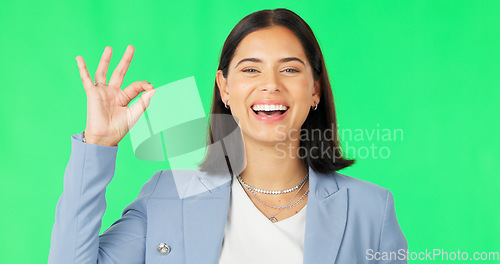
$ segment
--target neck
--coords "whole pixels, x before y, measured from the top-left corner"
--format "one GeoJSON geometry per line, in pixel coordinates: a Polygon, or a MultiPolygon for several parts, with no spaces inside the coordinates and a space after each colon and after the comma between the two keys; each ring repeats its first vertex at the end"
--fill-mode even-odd
{"type": "Polygon", "coordinates": [[[294,141],[284,141],[277,144],[264,144],[257,142],[250,142],[246,140],[244,142],[246,158],[247,163],[245,169],[240,175],[243,180],[248,184],[254,187],[266,190],[281,190],[293,187],[300,183],[308,173],[308,166],[297,156],[297,152],[300,142],[296,140],[294,141]]]}

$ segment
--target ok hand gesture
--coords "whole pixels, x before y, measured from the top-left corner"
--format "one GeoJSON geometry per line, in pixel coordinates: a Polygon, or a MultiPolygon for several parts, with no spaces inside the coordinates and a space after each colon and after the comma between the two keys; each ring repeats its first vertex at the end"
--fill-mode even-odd
{"type": "Polygon", "coordinates": [[[149,105],[151,97],[155,92],[153,85],[146,81],[138,81],[131,84],[123,90],[121,88],[125,75],[133,57],[134,47],[129,44],[121,60],[115,69],[108,83],[107,82],[106,76],[112,52],[111,47],[106,47],[103,53],[95,75],[95,85],[88,72],[84,59],[80,56],[76,57],[82,81],[87,97],[87,122],[85,132],[86,143],[110,146],[116,146],[137,121],[149,105]],[[143,91],[145,91],[134,105],[130,107],[127,106],[133,99],[143,91]]]}

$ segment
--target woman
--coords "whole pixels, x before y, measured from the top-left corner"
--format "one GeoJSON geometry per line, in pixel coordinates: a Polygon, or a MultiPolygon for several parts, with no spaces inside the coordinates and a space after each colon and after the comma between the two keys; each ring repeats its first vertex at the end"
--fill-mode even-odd
{"type": "Polygon", "coordinates": [[[207,156],[197,170],[165,170],[157,172],[143,187],[137,199],[124,210],[121,218],[99,237],[101,218],[105,209],[105,187],[113,177],[117,145],[148,106],[155,89],[147,82],[136,82],[122,91],[120,87],[133,54],[133,47],[129,46],[107,85],[106,74],[112,50],[105,48],[93,82],[87,71],[82,57],[76,57],[88,99],[88,117],[85,132],[72,136],[72,151],[64,181],[64,191],[58,203],[49,259],[50,263],[307,263],[406,263],[407,242],[397,222],[392,194],[382,187],[336,173],[354,162],[342,157],[336,135],[337,126],[332,93],[321,50],[309,26],[296,14],[286,9],[256,11],[242,19],[230,33],[223,47],[215,83],[211,113],[207,156]],[[144,90],[139,102],[128,109],[127,104],[144,90]],[[333,133],[333,137],[317,137],[324,134],[333,133]],[[231,115],[229,119],[220,116],[231,115]]]}

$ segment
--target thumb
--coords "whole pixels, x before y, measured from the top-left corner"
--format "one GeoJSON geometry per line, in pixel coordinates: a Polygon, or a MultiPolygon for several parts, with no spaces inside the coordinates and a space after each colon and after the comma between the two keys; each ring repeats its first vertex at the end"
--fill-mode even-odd
{"type": "Polygon", "coordinates": [[[130,112],[132,124],[135,124],[140,117],[149,105],[151,99],[156,90],[154,89],[143,93],[140,98],[134,105],[130,107],[130,112]]]}

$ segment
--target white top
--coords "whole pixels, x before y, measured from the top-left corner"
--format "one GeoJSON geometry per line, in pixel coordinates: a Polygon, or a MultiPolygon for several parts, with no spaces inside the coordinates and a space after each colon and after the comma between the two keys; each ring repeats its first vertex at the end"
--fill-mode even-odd
{"type": "MultiPolygon", "coordinates": [[[[253,203],[246,193],[239,181],[233,176],[232,187],[229,209],[219,263],[220,264],[267,264],[286,263],[288,264],[303,263],[303,258],[306,214],[306,205],[296,214],[290,217],[275,223],[271,222],[253,203]]],[[[276,209],[269,208],[268,210],[273,213],[276,209]]],[[[280,213],[277,217],[279,221],[280,213]]]]}

